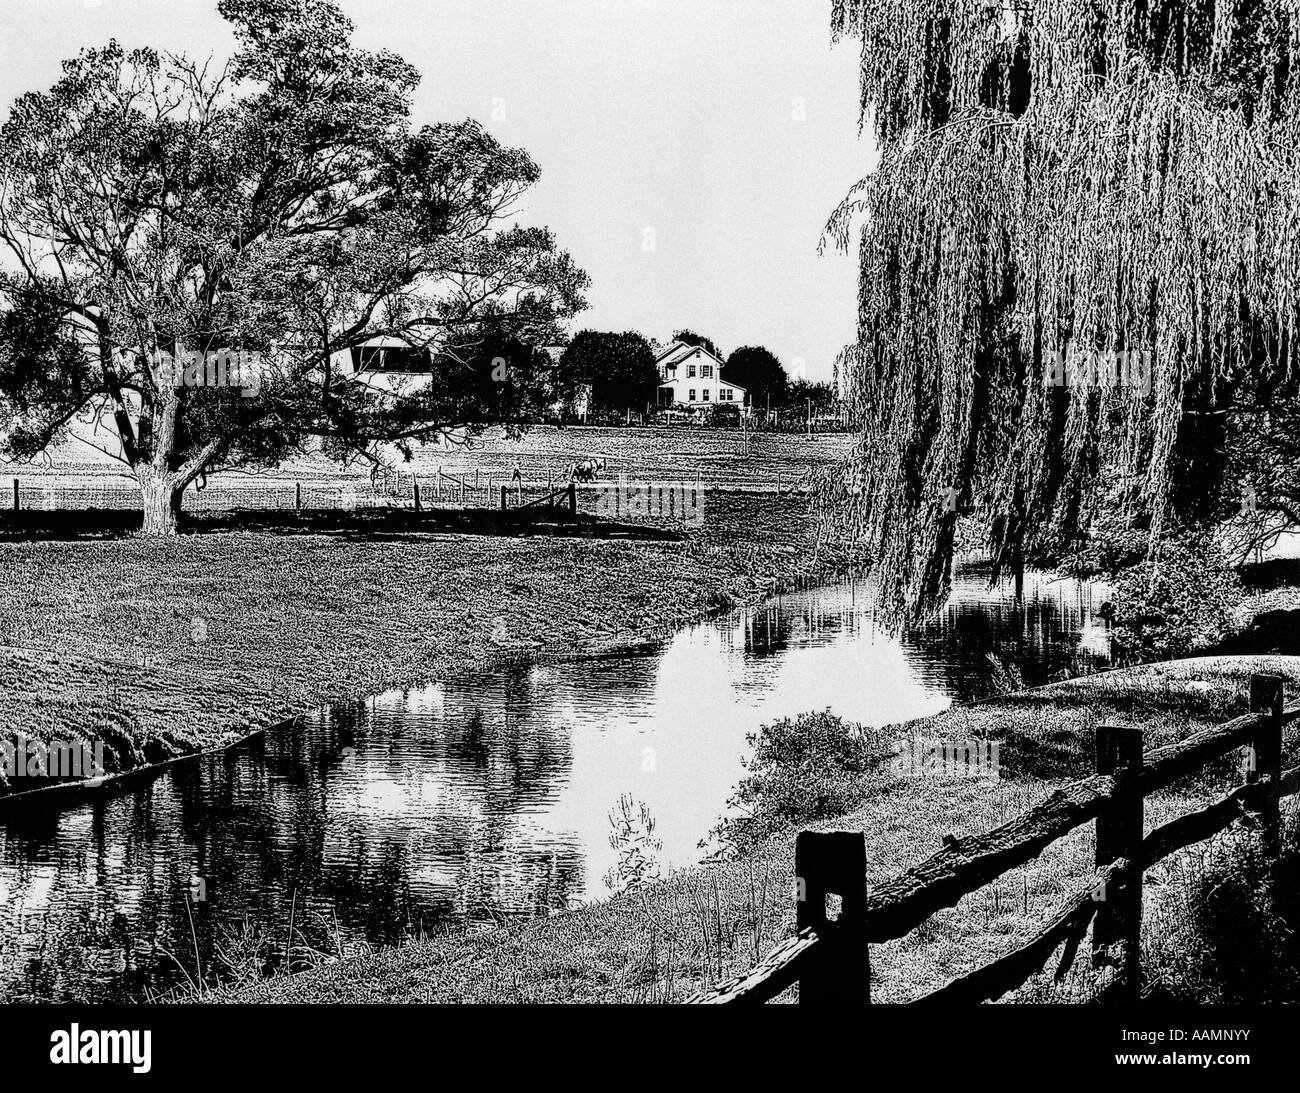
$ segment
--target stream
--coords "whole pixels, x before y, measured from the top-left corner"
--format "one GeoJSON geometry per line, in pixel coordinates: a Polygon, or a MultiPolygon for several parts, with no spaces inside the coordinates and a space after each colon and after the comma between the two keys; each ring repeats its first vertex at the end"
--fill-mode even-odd
{"type": "Polygon", "coordinates": [[[298,954],[391,945],[448,928],[488,929],[508,920],[551,914],[609,894],[618,857],[609,837],[621,813],[652,816],[660,869],[698,861],[700,841],[723,814],[748,750],[746,735],[772,720],[822,708],[869,725],[924,716],[994,691],[988,651],[1020,670],[1027,686],[1108,667],[1111,635],[1094,610],[1103,597],[1089,585],[1028,573],[1023,603],[976,575],[959,576],[946,609],[901,640],[876,628],[868,586],[850,581],[801,590],[682,629],[655,651],[504,669],[479,679],[438,682],[316,712],[222,753],[177,764],[126,792],[65,810],[35,809],[0,822],[0,1000],[139,1000],[185,985],[199,963],[209,983],[222,978],[221,953],[257,952],[267,969],[282,962],[291,921],[298,954]]]}

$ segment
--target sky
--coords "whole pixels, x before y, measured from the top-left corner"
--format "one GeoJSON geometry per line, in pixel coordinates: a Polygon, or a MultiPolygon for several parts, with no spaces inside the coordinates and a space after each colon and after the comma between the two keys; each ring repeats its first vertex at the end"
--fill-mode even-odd
{"type": "MultiPolygon", "coordinates": [[[[856,334],[856,259],[830,248],[820,257],[816,250],[827,218],[842,198],[877,162],[869,134],[858,135],[858,44],[829,40],[829,0],[338,0],[355,25],[357,45],[395,50],[423,74],[411,118],[416,125],[472,116],[502,142],[527,149],[543,175],[515,216],[523,224],[546,224],[592,279],[588,309],[574,319],[573,329],[636,330],[666,343],[677,329],[688,328],[711,337],[725,355],[740,345],[766,345],[796,377],[829,380],[834,356],[856,334]]],[[[59,77],[61,59],[115,37],[126,46],[151,45],[202,57],[227,57],[235,45],[212,0],[1,0],[0,5],[0,117],[23,91],[46,89],[59,77]]]]}

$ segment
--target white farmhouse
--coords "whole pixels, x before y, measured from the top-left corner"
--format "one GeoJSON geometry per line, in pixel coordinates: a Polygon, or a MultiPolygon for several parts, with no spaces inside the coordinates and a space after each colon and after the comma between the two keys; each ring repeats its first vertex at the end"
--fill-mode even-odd
{"type": "Polygon", "coordinates": [[[724,381],[721,374],[723,362],[706,348],[675,341],[658,355],[655,363],[661,377],[656,399],[658,406],[676,406],[692,409],[706,408],[716,404],[737,406],[743,413],[748,414],[745,389],[735,384],[724,381]]]}

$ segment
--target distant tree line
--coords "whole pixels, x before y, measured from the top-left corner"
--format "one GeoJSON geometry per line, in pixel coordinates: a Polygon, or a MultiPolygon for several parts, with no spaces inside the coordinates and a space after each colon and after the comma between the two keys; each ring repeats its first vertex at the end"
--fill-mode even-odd
{"type": "MultiPolygon", "coordinates": [[[[629,411],[638,414],[655,405],[661,380],[654,362],[658,351],[646,337],[634,331],[610,332],[583,330],[574,336],[556,362],[543,353],[544,361],[511,370],[520,385],[541,384],[542,389],[530,404],[545,407],[551,414],[572,415],[577,407],[584,404],[590,419],[621,417],[629,411]]],[[[687,329],[674,332],[673,340],[702,347],[723,362],[721,378],[746,390],[751,407],[778,422],[783,416],[791,424],[838,413],[834,386],[791,377],[775,354],[763,346],[742,346],[725,356],[709,337],[687,329]]],[[[714,406],[713,417],[739,416],[739,406],[714,406]]],[[[531,402],[522,389],[514,396],[522,409],[531,402]]]]}
{"type": "MultiPolygon", "coordinates": [[[[638,416],[655,406],[661,381],[654,361],[659,350],[643,335],[634,331],[611,332],[583,329],[563,344],[563,335],[552,326],[554,344],[543,347],[506,324],[487,322],[463,339],[467,349],[452,344],[430,358],[445,400],[484,420],[518,425],[583,417],[592,422],[624,420],[629,411],[638,416]]],[[[712,340],[685,329],[674,334],[674,339],[706,348],[724,361],[721,378],[745,389],[760,425],[803,428],[808,417],[822,419],[839,411],[834,386],[791,377],[774,353],[761,346],[742,346],[724,358],[712,340]]],[[[739,406],[717,404],[709,419],[722,425],[739,416],[739,406]]]]}

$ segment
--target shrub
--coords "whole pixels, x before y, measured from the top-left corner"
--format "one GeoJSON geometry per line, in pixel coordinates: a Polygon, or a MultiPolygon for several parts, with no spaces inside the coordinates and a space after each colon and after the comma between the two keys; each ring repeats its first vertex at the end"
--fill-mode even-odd
{"type": "Polygon", "coordinates": [[[787,718],[764,726],[746,737],[754,755],[746,763],[747,773],[728,800],[729,809],[741,810],[739,815],[725,817],[710,833],[723,853],[746,852],[778,830],[796,824],[842,815],[860,803],[866,792],[864,775],[889,754],[868,742],[860,728],[825,710],[787,718]]]}
{"type": "Polygon", "coordinates": [[[1151,661],[1180,657],[1223,641],[1233,630],[1232,612],[1245,596],[1241,581],[1220,548],[1206,535],[1184,534],[1165,541],[1157,561],[1144,560],[1122,571],[1116,582],[1116,639],[1127,660],[1151,661]]]}
{"type": "Polygon", "coordinates": [[[739,403],[715,403],[708,409],[706,419],[710,425],[721,427],[739,427],[741,416],[739,403]]]}

